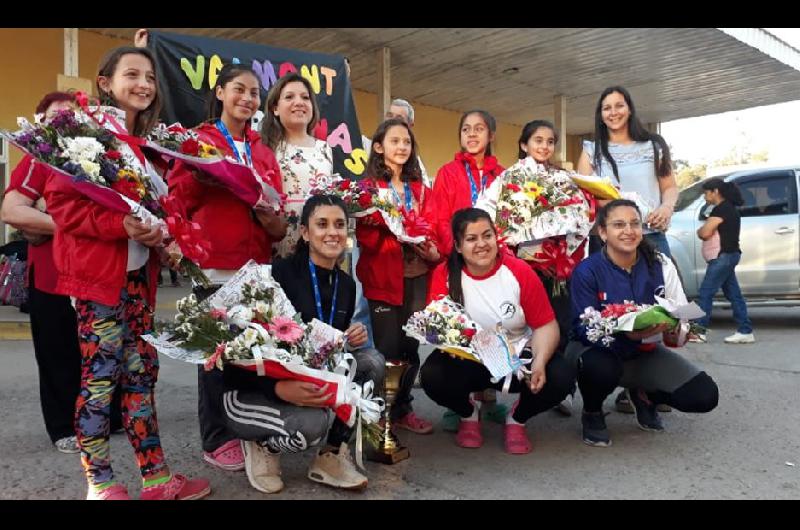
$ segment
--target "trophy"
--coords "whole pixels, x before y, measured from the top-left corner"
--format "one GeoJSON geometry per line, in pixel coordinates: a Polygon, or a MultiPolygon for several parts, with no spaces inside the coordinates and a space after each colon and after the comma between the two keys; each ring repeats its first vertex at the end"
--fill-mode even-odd
{"type": "Polygon", "coordinates": [[[384,393],[385,404],[384,415],[384,429],[377,448],[369,452],[368,459],[390,465],[409,458],[410,454],[409,449],[401,445],[399,440],[391,429],[391,407],[396,399],[402,378],[408,367],[406,362],[386,362],[385,366],[384,393]]]}

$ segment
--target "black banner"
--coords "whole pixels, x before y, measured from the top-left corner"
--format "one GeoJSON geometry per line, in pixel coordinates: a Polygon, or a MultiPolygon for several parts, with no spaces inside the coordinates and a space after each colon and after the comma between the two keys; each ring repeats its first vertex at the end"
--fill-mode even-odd
{"type": "Polygon", "coordinates": [[[362,148],[361,135],[343,56],[277,48],[252,43],[160,32],[150,32],[148,46],[155,54],[158,62],[157,71],[163,103],[162,120],[168,124],[178,121],[188,127],[193,127],[206,119],[205,106],[207,98],[221,68],[229,62],[251,65],[260,78],[262,87],[262,109],[253,120],[254,128],[259,129],[268,90],[281,77],[291,72],[297,72],[310,81],[320,110],[321,119],[314,133],[315,137],[326,140],[332,149],[335,172],[346,178],[360,178],[364,172],[368,155],[362,148]]]}

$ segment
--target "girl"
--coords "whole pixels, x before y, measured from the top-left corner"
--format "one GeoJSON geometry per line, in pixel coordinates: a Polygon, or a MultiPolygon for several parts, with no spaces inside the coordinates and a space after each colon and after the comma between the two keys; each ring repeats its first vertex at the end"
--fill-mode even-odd
{"type": "MultiPolygon", "coordinates": [[[[280,467],[280,452],[300,452],[319,442],[327,431],[327,444],[315,457],[308,471],[309,479],[331,486],[347,489],[361,489],[367,486],[367,478],[358,472],[353,464],[346,444],[353,431],[337,418],[328,431],[330,411],[321,404],[326,400],[326,389],[298,381],[279,381],[230,366],[224,370],[226,390],[224,404],[228,425],[244,442],[247,475],[252,487],[266,493],[276,493],[283,488],[280,467]]],[[[301,238],[295,254],[276,261],[271,272],[305,322],[317,318],[346,333],[348,346],[359,349],[366,342],[367,334],[363,324],[351,322],[355,304],[355,282],[336,265],[346,247],[348,221],[345,206],[339,198],[319,194],[310,198],[303,207],[301,218],[301,238]]],[[[383,384],[384,359],[376,350],[361,348],[354,353],[357,365],[356,382],[373,381],[377,389],[383,384]]]]}
{"type": "Polygon", "coordinates": [[[596,222],[601,237],[605,244],[601,250],[581,262],[574,271],[570,285],[574,335],[579,338],[567,346],[567,358],[579,360],[578,384],[585,404],[582,416],[583,440],[588,445],[606,447],[611,444],[601,405],[618,385],[625,387],[625,396],[634,405],[637,422],[641,430],[664,431],[656,406],[663,403],[685,412],[708,412],[717,406],[718,388],[709,376],[676,353],[656,342],[669,326],[665,324],[655,325],[643,330],[618,334],[608,348],[588,340],[585,327],[579,317],[588,306],[601,310],[603,305],[631,301],[637,304],[654,304],[656,293],[680,303],[687,303],[676,269],[671,260],[655,250],[643,237],[641,212],[632,200],[613,200],[599,211],[596,222]]]}
{"type": "MultiPolygon", "coordinates": [[[[698,323],[705,328],[709,326],[713,307],[712,298],[721,287],[725,296],[731,303],[734,319],[737,324],[737,332],[723,340],[727,343],[755,343],[752,325],[748,315],[746,303],[739,287],[735,272],[735,268],[741,258],[741,249],[739,245],[740,223],[740,215],[736,207],[744,203],[737,185],[718,178],[713,178],[705,181],[702,185],[706,202],[714,207],[704,224],[697,231],[699,237],[705,242],[717,236],[719,243],[719,251],[714,259],[710,259],[701,285],[698,292],[698,303],[706,314],[698,323]]],[[[705,342],[707,337],[703,334],[695,337],[694,342],[705,342]]]]}
{"type": "MultiPolygon", "coordinates": [[[[612,86],[603,91],[598,101],[595,112],[595,141],[584,140],[582,153],[577,166],[578,173],[586,175],[611,175],[614,182],[624,192],[636,192],[653,209],[647,214],[644,235],[663,254],[671,256],[668,243],[664,233],[668,228],[678,196],[678,188],[671,166],[670,150],[665,140],[659,135],[648,131],[638,118],[631,96],[624,87],[612,86]]],[[[601,246],[596,236],[590,242],[590,252],[596,252],[601,246]]],[[[604,205],[609,201],[599,201],[599,207],[604,205]]]]}
{"type": "MultiPolygon", "coordinates": [[[[77,315],[82,364],[81,388],[76,405],[76,433],[83,466],[89,484],[88,499],[108,500],[129,499],[126,488],[114,480],[109,453],[109,413],[111,397],[116,387],[121,385],[123,422],[143,479],[141,498],[148,500],[171,499],[184,500],[202,498],[210,493],[209,481],[202,479],[189,480],[182,475],[172,473],[166,464],[161,446],[155,408],[154,389],[159,367],[156,351],[141,339],[141,335],[152,331],[159,258],[154,250],[162,241],[161,227],[147,225],[129,215],[110,211],[94,203],[60,180],[50,179],[45,192],[48,207],[57,227],[54,240],[54,258],[59,274],[55,292],[73,297],[77,315]]],[[[106,127],[124,134],[143,137],[157,120],[160,105],[154,58],[148,49],[123,47],[112,50],[100,63],[96,87],[103,101],[114,107],[103,108],[106,127]]],[[[159,178],[141,151],[123,142],[123,154],[134,160],[140,174],[155,180],[159,178]]]]}
{"type": "MultiPolygon", "coordinates": [[[[211,247],[208,258],[200,264],[213,284],[211,291],[195,287],[195,291],[201,299],[206,297],[234,275],[239,268],[252,259],[259,263],[270,263],[272,243],[284,237],[286,227],[281,218],[268,210],[254,210],[231,192],[202,177],[199,172],[178,161],[169,177],[170,193],[184,204],[188,218],[200,224],[211,247]]],[[[208,102],[208,121],[200,125],[197,130],[202,140],[213,145],[222,152],[249,165],[280,193],[282,184],[279,169],[271,149],[261,143],[259,134],[250,129],[249,122],[260,106],[260,80],[250,67],[239,64],[227,64],[220,72],[208,102]]],[[[225,470],[235,471],[244,469],[244,458],[239,441],[227,430],[222,407],[223,378],[220,370],[205,371],[201,365],[198,369],[198,405],[200,428],[205,462],[225,470]]]]}
{"type": "MultiPolygon", "coordinates": [[[[57,273],[53,259],[53,236],[55,224],[51,216],[40,209],[46,184],[53,172],[46,164],[37,163],[33,157],[26,155],[13,171],[2,202],[2,221],[20,230],[28,241],[28,264],[27,275],[32,339],[39,373],[40,401],[47,433],[57,450],[63,453],[76,453],[80,451],[75,434],[75,402],[80,388],[81,370],[81,353],[79,347],[75,312],[68,297],[56,294],[57,273]]],[[[73,109],[74,95],[62,92],[53,92],[44,96],[34,112],[47,122],[60,111],[73,109]]],[[[113,395],[111,407],[111,432],[122,430],[119,389],[113,395]]]]}
{"type": "MultiPolygon", "coordinates": [[[[392,412],[394,425],[419,434],[431,433],[434,425],[413,413],[411,390],[420,365],[417,340],[407,337],[401,329],[413,312],[424,309],[429,265],[439,260],[439,253],[434,241],[428,240],[417,245],[401,244],[384,223],[380,213],[376,212],[370,216],[360,219],[355,230],[361,249],[361,253],[357,266],[357,275],[362,281],[364,296],[368,300],[376,347],[387,359],[407,361],[410,367],[404,375],[392,412]]],[[[403,119],[392,118],[381,123],[373,137],[366,173],[380,189],[389,189],[397,207],[427,216],[431,213],[427,208],[430,190],[423,185],[416,155],[417,146],[411,129],[403,119]]]]}
{"type": "Polygon", "coordinates": [[[288,216],[288,230],[286,236],[277,247],[278,256],[285,257],[293,252],[300,238],[299,217],[309,191],[319,177],[331,177],[333,169],[331,148],[325,141],[316,139],[312,134],[320,118],[318,106],[310,82],[299,74],[292,73],[280,78],[271,88],[267,97],[265,115],[261,131],[263,142],[275,152],[281,172],[283,190],[287,197],[285,209],[288,216]]]}
{"type": "MultiPolygon", "coordinates": [[[[431,223],[440,254],[444,260],[452,251],[453,247],[451,221],[455,212],[464,208],[473,207],[482,191],[489,186],[504,169],[492,154],[492,146],[496,133],[496,122],[492,115],[482,110],[472,110],[463,114],[459,123],[459,133],[460,151],[455,154],[454,160],[441,167],[437,173],[430,199],[431,223]]],[[[488,391],[481,399],[493,404],[485,410],[494,421],[503,422],[506,414],[506,408],[501,404],[496,404],[496,399],[493,391],[488,391]]],[[[446,411],[442,422],[445,430],[456,431],[458,423],[458,417],[453,411],[446,411]]]]}
{"type": "MultiPolygon", "coordinates": [[[[499,252],[495,227],[488,213],[475,207],[457,211],[451,223],[455,245],[447,263],[440,264],[434,272],[428,299],[432,300],[447,295],[464,306],[468,315],[484,329],[493,329],[499,322],[517,353],[526,348],[528,359],[532,348],[534,354],[530,384],[520,383],[515,377],[509,390],[521,393],[505,421],[505,449],[511,454],[525,454],[531,451],[531,444],[525,432],[525,422],[534,415],[550,409],[564,398],[574,385],[574,370],[562,357],[553,355],[559,340],[558,326],[542,285],[537,276],[525,262],[509,254],[499,252]]],[[[455,356],[437,349],[427,359],[421,373],[422,386],[430,398],[456,412],[460,417],[456,442],[460,447],[477,448],[483,444],[477,405],[470,398],[470,393],[492,388],[501,389],[504,382],[490,383],[491,374],[482,364],[455,356]]]]}

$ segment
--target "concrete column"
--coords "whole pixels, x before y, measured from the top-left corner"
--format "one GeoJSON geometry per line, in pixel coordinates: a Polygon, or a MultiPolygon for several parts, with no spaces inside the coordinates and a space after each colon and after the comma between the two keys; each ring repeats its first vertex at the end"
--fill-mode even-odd
{"type": "Polygon", "coordinates": [[[561,138],[557,146],[553,157],[555,163],[559,165],[563,165],[567,158],[567,104],[566,97],[561,94],[554,95],[554,125],[560,134],[561,138]]]}
{"type": "Polygon", "coordinates": [[[78,28],[64,28],[64,75],[71,77],[78,77],[79,73],[79,66],[78,62],[79,58],[78,45],[78,28]]]}
{"type": "Polygon", "coordinates": [[[661,135],[661,123],[659,122],[650,122],[646,124],[646,126],[649,132],[661,135]]]}
{"type": "Polygon", "coordinates": [[[378,75],[378,88],[377,92],[378,112],[377,119],[378,123],[382,122],[390,106],[391,100],[391,77],[390,73],[391,67],[390,63],[391,55],[390,47],[383,47],[377,51],[378,75]]]}

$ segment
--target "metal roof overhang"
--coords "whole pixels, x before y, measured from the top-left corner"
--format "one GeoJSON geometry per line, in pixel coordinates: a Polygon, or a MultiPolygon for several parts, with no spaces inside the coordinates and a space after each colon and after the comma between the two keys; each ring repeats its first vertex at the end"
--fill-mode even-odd
{"type": "MultiPolygon", "coordinates": [[[[353,88],[377,93],[378,75],[376,52],[383,47],[391,48],[391,95],[427,105],[457,111],[483,107],[503,122],[520,125],[531,119],[553,117],[555,95],[566,96],[568,134],[592,133],[594,108],[601,90],[610,85],[624,85],[632,94],[643,122],[662,122],[800,99],[800,52],[760,28],[528,28],[519,29],[427,28],[152,28],[165,31],[260,43],[272,46],[346,55],[351,61],[353,88]]],[[[136,28],[82,28],[110,36],[132,40],[136,28]]]]}

